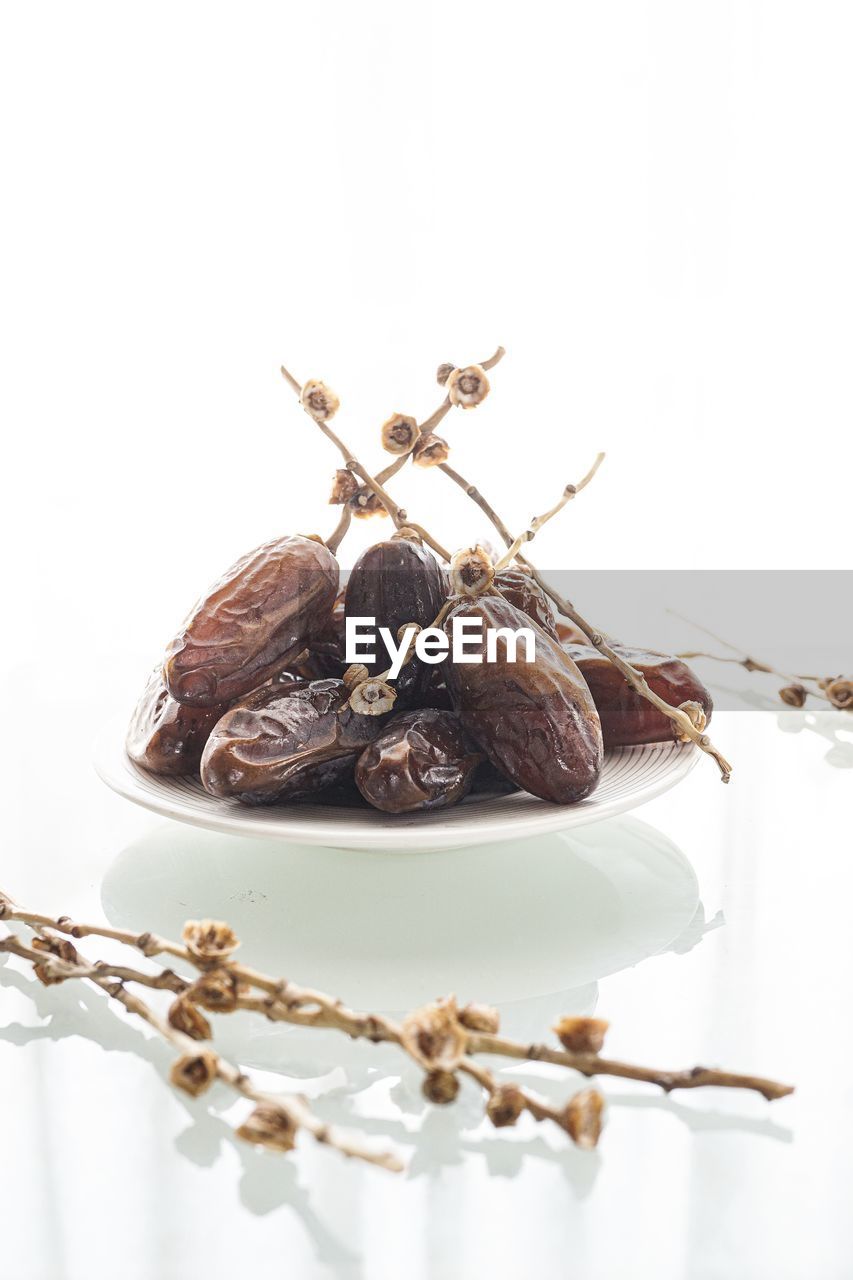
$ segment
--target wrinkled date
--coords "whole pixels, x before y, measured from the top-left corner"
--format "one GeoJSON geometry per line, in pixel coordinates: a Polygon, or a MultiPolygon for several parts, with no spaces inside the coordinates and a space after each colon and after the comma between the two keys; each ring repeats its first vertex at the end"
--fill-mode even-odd
{"type": "MultiPolygon", "coordinates": [[[[433,622],[446,599],[446,585],[442,569],[430,551],[414,538],[395,536],[368,548],[356,562],[346,587],[346,617],[374,617],[376,628],[387,627],[395,638],[399,628],[410,622],[425,628],[433,622]]],[[[404,667],[395,683],[399,711],[421,700],[430,683],[431,669],[414,658],[404,667]]],[[[391,655],[377,633],[374,662],[363,661],[372,676],[387,669],[391,666],[391,655]]]]}
{"type": "Polygon", "coordinates": [[[324,543],[300,535],[283,537],[264,544],[238,561],[196,606],[168,648],[163,672],[169,693],[180,702],[200,708],[231,701],[256,688],[299,653],[314,634],[326,625],[337,594],[339,572],[337,561],[324,543]]]}
{"type": "Polygon", "coordinates": [[[126,751],[135,763],[157,774],[178,775],[197,773],[204,747],[214,726],[227,709],[225,704],[207,708],[194,708],[178,702],[168,693],[161,671],[158,667],[152,674],[135,709],[126,738],[126,751]]]}
{"type": "MultiPolygon", "coordinates": [[[[603,747],[599,718],[586,683],[574,662],[541,628],[536,633],[536,663],[509,662],[499,647],[497,663],[445,663],[447,684],[462,724],[503,776],[536,796],[564,805],[583,798],[595,788],[601,770],[603,747]]],[[[527,624],[527,616],[498,596],[486,596],[457,605],[447,617],[448,630],[455,617],[478,618],[484,636],[487,628],[519,629],[527,624]]],[[[477,647],[471,642],[468,649],[476,657],[477,647]]]]}
{"type": "Polygon", "coordinates": [[[393,718],[389,726],[360,756],[355,769],[355,780],[361,794],[374,807],[389,813],[401,813],[444,808],[457,802],[470,790],[476,770],[483,757],[468,740],[457,717],[451,712],[432,709],[422,709],[403,713],[393,718]]]}
{"type": "Polygon", "coordinates": [[[201,760],[201,782],[209,793],[219,797],[235,798],[247,804],[268,804],[310,796],[344,782],[351,774],[357,757],[385,726],[384,718],[357,715],[347,705],[349,692],[341,680],[327,679],[308,682],[273,683],[254,691],[224,714],[210,735],[201,760]]]}
{"type": "MultiPolygon", "coordinates": [[[[564,644],[564,649],[577,665],[588,685],[600,717],[605,747],[669,741],[674,737],[674,722],[634,690],[611,662],[590,645],[564,644]]],[[[673,707],[690,700],[699,703],[710,720],[713,705],[711,695],[698,678],[681,660],[671,656],[613,643],[613,650],[644,675],[650,688],[673,707]]]]}
{"type": "Polygon", "coordinates": [[[531,576],[519,568],[508,568],[497,572],[493,584],[504,598],[534,621],[553,639],[558,638],[554,614],[547,596],[531,576]]]}

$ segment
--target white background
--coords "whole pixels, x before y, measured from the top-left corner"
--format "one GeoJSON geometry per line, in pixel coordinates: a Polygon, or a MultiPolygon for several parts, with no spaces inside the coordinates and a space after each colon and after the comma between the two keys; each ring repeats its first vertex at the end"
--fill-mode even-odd
{"type": "MultiPolygon", "coordinates": [[[[235,854],[178,889],[217,837],[171,832],[101,787],[91,768],[91,738],[134,691],[200,590],[242,552],[280,532],[330,530],[335,513],[323,504],[337,459],[280,379],[278,365],[328,380],[341,394],[340,432],[375,466],[379,424],[395,409],[425,417],[439,401],[434,366],[509,350],[482,408],[446,419],[454,460],[518,526],[585,471],[599,447],[609,454],[596,482],[539,538],[537,561],[549,568],[849,568],[851,444],[853,11],[846,3],[301,3],[0,3],[0,177],[3,583],[0,886],[33,907],[110,919],[118,890],[128,915],[243,914],[246,958],[266,938],[279,970],[310,982],[273,907],[322,913],[322,902],[291,901],[286,860],[246,870],[235,854]]],[[[10,1268],[24,1280],[166,1280],[207,1271],[366,1280],[530,1273],[672,1280],[842,1280],[849,1275],[850,1089],[850,719],[805,713],[718,715],[712,731],[736,769],[725,790],[709,762],[640,815],[665,850],[673,840],[708,919],[659,955],[583,991],[613,1023],[613,1055],[677,1068],[704,1060],[797,1082],[795,1097],[776,1104],[719,1091],[667,1100],[619,1081],[605,1084],[610,1120],[599,1152],[587,1158],[532,1126],[502,1138],[480,1123],[474,1095],[443,1111],[421,1111],[416,1079],[383,1076],[361,1096],[332,1088],[325,1114],[400,1143],[413,1168],[397,1182],[309,1148],[281,1166],[231,1142],[227,1096],[187,1105],[161,1081],[169,1058],[91,998],[89,1019],[63,987],[42,990],[9,965],[0,988],[0,1076],[9,1157],[0,1164],[0,1223],[10,1268]]],[[[406,471],[394,492],[450,546],[486,532],[478,513],[438,475],[406,471]]],[[[511,938],[493,938],[481,896],[472,896],[484,941],[475,974],[446,954],[463,998],[490,998],[489,982],[546,944],[533,911],[511,938]]],[[[620,920],[600,941],[617,952],[643,926],[629,875],[620,920]]],[[[341,993],[358,1002],[362,978],[342,938],[341,993]]],[[[345,562],[388,526],[370,521],[344,543],[345,562]]],[[[512,1011],[547,1026],[539,991],[512,1011]]],[[[660,910],[676,890],[661,876],[660,910]]],[[[375,939],[388,941],[376,902],[375,939]]],[[[779,707],[766,687],[755,705],[779,707]]]]}
{"type": "MultiPolygon", "coordinates": [[[[328,529],[334,513],[323,505],[336,459],[278,377],[278,363],[331,382],[344,400],[339,429],[376,466],[378,425],[394,409],[425,416],[439,400],[432,373],[439,361],[483,359],[500,341],[509,351],[480,410],[447,420],[455,460],[518,525],[584,472],[599,447],[609,455],[596,483],[540,541],[539,562],[550,567],[846,567],[849,563],[850,353],[853,336],[853,187],[850,166],[852,12],[847,4],[674,3],[642,4],[79,4],[5,5],[0,53],[2,116],[3,363],[5,579],[18,618],[35,615],[47,589],[73,637],[106,656],[127,645],[153,659],[199,591],[240,553],[278,532],[328,529]]],[[[485,527],[440,476],[407,472],[397,486],[406,506],[453,546],[485,527]]],[[[368,521],[345,546],[347,560],[379,527],[368,521]]]]}

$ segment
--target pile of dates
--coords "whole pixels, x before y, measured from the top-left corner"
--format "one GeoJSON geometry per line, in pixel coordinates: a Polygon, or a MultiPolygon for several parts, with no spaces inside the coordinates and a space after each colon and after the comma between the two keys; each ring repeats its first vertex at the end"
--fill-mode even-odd
{"type": "MultiPolygon", "coordinates": [[[[393,814],[443,809],[474,791],[500,793],[519,789],[556,804],[571,804],[591,794],[598,782],[605,748],[673,740],[673,722],[635,692],[615,667],[554,613],[545,592],[520,568],[501,569],[481,594],[451,596],[449,572],[412,531],[404,530],[366,550],[341,591],[338,560],[318,537],[294,535],[267,542],[235,563],[191,611],[144,689],[127,734],[127,752],[135,764],[160,775],[196,775],[209,794],[255,806],[312,800],[333,804],[366,804],[393,814]],[[413,652],[393,682],[393,693],[370,704],[371,690],[386,676],[392,660],[377,637],[374,663],[348,669],[344,652],[345,617],[372,618],[396,637],[407,624],[430,627],[443,609],[448,635],[456,617],[477,618],[485,628],[534,628],[536,662],[495,660],[478,662],[426,664],[413,652]]],[[[671,706],[693,700],[711,715],[711,696],[690,669],[675,657],[614,645],[671,706]]]]}

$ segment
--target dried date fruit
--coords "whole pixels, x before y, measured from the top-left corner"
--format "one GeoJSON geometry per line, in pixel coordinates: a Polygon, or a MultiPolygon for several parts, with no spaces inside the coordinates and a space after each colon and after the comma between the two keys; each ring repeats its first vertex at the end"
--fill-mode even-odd
{"type": "Polygon", "coordinates": [[[504,775],[489,759],[485,757],[475,771],[471,789],[473,793],[500,794],[508,794],[520,790],[517,784],[504,775]]]}
{"type": "Polygon", "coordinates": [[[445,808],[457,802],[469,791],[482,754],[473,747],[463,730],[458,718],[451,712],[426,708],[403,713],[394,717],[386,730],[363,751],[355,767],[355,780],[360,792],[373,807],[389,813],[404,813],[445,808]]]}
{"type": "Polygon", "coordinates": [[[132,717],[126,739],[127,754],[137,764],[154,773],[164,775],[183,775],[197,773],[203,750],[212,729],[227,709],[227,704],[206,708],[195,708],[177,702],[167,691],[160,667],[152,673],[132,717]]]}
{"type": "Polygon", "coordinates": [[[578,644],[588,646],[588,640],[585,634],[574,624],[564,618],[557,618],[555,622],[555,628],[557,637],[564,648],[569,644],[578,644]]]}
{"type": "MultiPolygon", "coordinates": [[[[616,668],[592,646],[564,644],[563,648],[577,665],[588,685],[600,717],[605,747],[672,741],[675,723],[634,690],[616,668]]],[[[676,707],[686,701],[696,701],[710,721],[713,705],[711,695],[695,674],[683,661],[669,655],[613,643],[613,650],[644,675],[650,688],[671,705],[676,707]]]]}
{"type": "Polygon", "coordinates": [[[335,601],[332,611],[323,627],[318,629],[311,638],[306,657],[296,664],[295,670],[306,679],[341,678],[347,666],[345,659],[345,591],[341,591],[335,601]]]}
{"type": "Polygon", "coordinates": [[[348,707],[349,691],[341,680],[328,679],[280,685],[274,682],[256,690],[226,712],[212,731],[201,761],[201,782],[209,793],[219,797],[235,798],[247,804],[270,804],[311,796],[347,781],[357,758],[387,722],[381,717],[359,716],[348,707]]]}
{"type": "Polygon", "coordinates": [[[553,639],[558,638],[554,614],[546,594],[531,576],[519,568],[506,568],[497,573],[493,584],[503,597],[533,620],[553,639]]]}
{"type": "MultiPolygon", "coordinates": [[[[536,645],[535,662],[525,662],[522,650],[514,663],[507,660],[506,643],[497,645],[497,662],[445,663],[447,684],[462,724],[499,772],[525,791],[559,804],[573,803],[591,793],[598,781],[603,753],[601,726],[589,689],[575,663],[542,629],[534,626],[536,645]]],[[[508,627],[512,632],[529,625],[529,618],[503,598],[489,595],[461,603],[450,612],[444,626],[449,635],[456,617],[480,619],[483,633],[479,657],[485,658],[486,630],[508,627]]],[[[468,652],[477,657],[477,645],[469,637],[468,652]]]]}
{"type": "Polygon", "coordinates": [[[167,688],[175,700],[201,708],[224,702],[230,702],[257,687],[297,656],[315,633],[325,627],[337,593],[339,572],[336,558],[321,541],[294,534],[265,543],[236,562],[195,607],[167,650],[164,671],[167,688]]]}
{"type": "MultiPolygon", "coordinates": [[[[400,628],[410,622],[425,628],[433,622],[447,598],[444,573],[433,555],[415,536],[396,535],[369,548],[360,556],[352,570],[346,589],[345,616],[375,618],[375,628],[386,627],[395,639],[400,628]]],[[[395,683],[398,710],[421,703],[433,673],[429,666],[413,658],[404,667],[395,683]]],[[[393,658],[377,633],[374,661],[361,660],[371,676],[387,670],[393,658]]]]}

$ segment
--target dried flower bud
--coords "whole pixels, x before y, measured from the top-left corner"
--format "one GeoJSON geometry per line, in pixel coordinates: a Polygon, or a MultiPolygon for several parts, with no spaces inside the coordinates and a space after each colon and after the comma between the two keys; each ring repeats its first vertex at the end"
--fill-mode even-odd
{"type": "Polygon", "coordinates": [[[36,935],[31,940],[32,949],[45,953],[49,957],[43,962],[34,963],[33,970],[35,977],[45,986],[56,985],[66,980],[66,975],[62,972],[60,967],[52,963],[53,958],[72,964],[79,964],[79,957],[76,949],[70,939],[47,937],[36,935]]]}
{"type": "Polygon", "coordinates": [[[458,1011],[458,1021],[467,1029],[471,1031],[491,1034],[495,1034],[499,1031],[500,1019],[497,1009],[489,1005],[476,1003],[469,1003],[458,1011]]]}
{"type": "Polygon", "coordinates": [[[565,1016],[560,1018],[553,1028],[564,1048],[570,1052],[584,1054],[598,1054],[602,1049],[609,1022],[598,1018],[582,1016],[565,1016]]]}
{"type": "Polygon", "coordinates": [[[443,1105],[454,1101],[459,1091],[459,1082],[456,1076],[451,1072],[443,1070],[432,1070],[425,1076],[422,1085],[422,1093],[427,1100],[438,1105],[443,1105]]]}
{"type": "Polygon", "coordinates": [[[64,938],[48,937],[41,935],[36,935],[31,939],[31,949],[52,955],[69,964],[79,964],[79,956],[76,948],[70,939],[64,938]]]}
{"type": "Polygon", "coordinates": [[[319,421],[328,421],[334,416],[340,406],[340,401],[336,394],[320,380],[310,380],[303,385],[300,398],[303,405],[310,415],[319,421]]]}
{"type": "Polygon", "coordinates": [[[494,1126],[498,1128],[513,1126],[525,1109],[526,1104],[523,1093],[516,1085],[508,1084],[497,1086],[490,1095],[486,1108],[486,1114],[494,1126]]]}
{"type": "Polygon", "coordinates": [[[490,384],[483,369],[478,365],[474,365],[461,369],[454,369],[446,381],[448,396],[452,404],[467,409],[475,407],[483,401],[489,392],[490,384]]]}
{"type": "Polygon", "coordinates": [[[422,1066],[430,1070],[454,1072],[465,1053],[467,1045],[467,1033],[458,1020],[455,998],[449,997],[427,1005],[408,1014],[401,1025],[401,1044],[422,1066]]]}
{"type": "Polygon", "coordinates": [[[784,687],[779,690],[780,699],[788,706],[799,708],[803,707],[806,701],[807,695],[807,689],[801,684],[795,683],[784,687]]]}
{"type": "Polygon", "coordinates": [[[449,378],[457,368],[454,364],[445,362],[439,365],[436,374],[436,380],[440,386],[445,386],[449,378]]]}
{"type": "Polygon", "coordinates": [[[184,996],[180,996],[171,1004],[167,1015],[169,1024],[175,1029],[180,1031],[194,1040],[208,1040],[212,1038],[212,1030],[209,1022],[192,1002],[184,996]]]}
{"type": "Polygon", "coordinates": [[[840,676],[828,682],[824,686],[827,697],[835,708],[844,710],[853,709],[853,678],[840,676]]]}
{"type": "Polygon", "coordinates": [[[371,716],[377,716],[385,714],[392,709],[397,696],[396,692],[391,685],[382,680],[373,679],[363,681],[354,687],[350,696],[349,705],[356,714],[371,716]]]}
{"type": "Polygon", "coordinates": [[[328,501],[330,505],[343,505],[355,497],[359,490],[359,483],[357,478],[349,469],[341,468],[336,471],[328,501]]]}
{"type": "Polygon", "coordinates": [[[239,947],[240,943],[233,931],[227,923],[208,919],[198,921],[188,920],[183,928],[182,938],[187,948],[197,961],[215,965],[226,959],[239,947]]]}
{"type": "Polygon", "coordinates": [[[381,429],[381,438],[383,447],[390,453],[398,455],[408,454],[420,438],[420,429],[415,418],[400,414],[393,414],[383,425],[381,429]]]}
{"type": "Polygon", "coordinates": [[[478,545],[474,547],[458,551],[452,556],[449,575],[451,589],[454,594],[472,597],[476,597],[487,591],[494,581],[495,569],[485,549],[478,545]]]}
{"type": "Polygon", "coordinates": [[[344,672],[342,678],[344,684],[348,689],[353,690],[358,685],[369,679],[370,674],[368,668],[363,664],[352,664],[344,672]]]}
{"type": "Polygon", "coordinates": [[[420,439],[414,448],[412,453],[414,464],[424,468],[438,465],[447,461],[450,451],[448,443],[442,438],[432,433],[420,439]]]}
{"type": "Polygon", "coordinates": [[[247,1142],[263,1146],[278,1152],[288,1152],[294,1148],[297,1129],[297,1124],[288,1112],[282,1107],[270,1102],[263,1102],[258,1105],[236,1131],[237,1136],[247,1142]]]}
{"type": "Polygon", "coordinates": [[[236,1009],[240,998],[248,990],[244,984],[239,983],[235,974],[228,969],[218,968],[203,973],[188,989],[185,995],[186,999],[212,1012],[228,1013],[236,1009]]]}
{"type": "Polygon", "coordinates": [[[591,1088],[581,1091],[572,1097],[564,1109],[562,1115],[562,1126],[573,1140],[581,1149],[590,1150],[596,1146],[601,1133],[604,1102],[602,1095],[595,1089],[591,1088]]]}
{"type": "MultiPolygon", "coordinates": [[[[704,710],[700,704],[691,700],[680,704],[678,709],[685,713],[696,730],[701,733],[706,726],[707,718],[704,710]]],[[[688,734],[680,729],[677,723],[673,721],[673,732],[677,741],[688,742],[692,740],[688,734]]]]}
{"type": "Polygon", "coordinates": [[[170,1080],[173,1085],[194,1097],[198,1096],[207,1090],[216,1078],[217,1056],[212,1050],[204,1050],[199,1053],[183,1055],[174,1062],[170,1070],[170,1080]]]}
{"type": "Polygon", "coordinates": [[[46,961],[33,963],[33,972],[35,976],[41,984],[47,986],[59,984],[66,980],[67,975],[61,972],[57,966],[53,963],[53,958],[48,958],[46,961]]]}
{"type": "Polygon", "coordinates": [[[365,485],[361,485],[357,490],[355,494],[349,501],[353,514],[359,518],[368,518],[375,515],[388,516],[387,510],[378,496],[365,485]]]}

